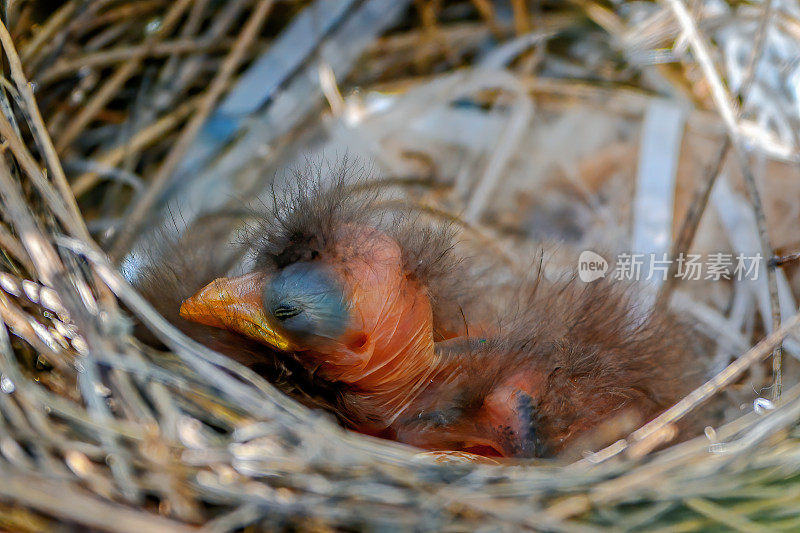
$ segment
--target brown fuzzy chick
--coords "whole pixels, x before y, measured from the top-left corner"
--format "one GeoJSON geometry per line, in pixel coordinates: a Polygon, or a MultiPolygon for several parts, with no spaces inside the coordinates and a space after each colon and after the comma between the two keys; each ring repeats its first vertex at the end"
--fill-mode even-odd
{"type": "MultiPolygon", "coordinates": [[[[667,318],[638,314],[628,289],[603,280],[588,285],[574,279],[550,283],[540,275],[533,281],[520,282],[515,297],[503,300],[495,289],[470,277],[469,259],[456,256],[449,230],[422,224],[413,218],[381,210],[374,194],[357,194],[348,185],[351,168],[345,165],[330,175],[299,179],[289,191],[276,195],[272,212],[264,216],[247,244],[255,255],[254,269],[242,276],[221,278],[194,287],[195,294],[179,305],[184,329],[214,347],[250,364],[265,363],[268,377],[280,374],[307,398],[314,397],[352,429],[432,450],[457,450],[508,457],[538,457],[557,454],[624,415],[638,423],[646,422],[687,391],[687,344],[681,329],[667,318]],[[502,305],[499,317],[487,311],[502,305]]],[[[175,276],[185,290],[197,280],[179,280],[175,276]]]]}

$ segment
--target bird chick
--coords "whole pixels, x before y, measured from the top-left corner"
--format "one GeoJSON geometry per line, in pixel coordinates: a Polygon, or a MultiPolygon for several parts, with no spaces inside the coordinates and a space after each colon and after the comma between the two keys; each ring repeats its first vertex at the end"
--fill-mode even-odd
{"type": "Polygon", "coordinates": [[[352,429],[432,450],[459,450],[505,457],[542,457],[556,454],[624,415],[638,424],[650,419],[679,398],[687,389],[686,343],[680,328],[666,317],[640,317],[626,288],[602,280],[588,285],[573,279],[550,283],[540,274],[531,281],[519,283],[515,297],[503,302],[504,312],[492,322],[484,311],[500,292],[467,290],[477,285],[454,252],[450,233],[402,217],[388,216],[377,207],[374,196],[353,194],[343,173],[328,186],[306,179],[285,195],[277,195],[273,211],[254,231],[255,268],[242,276],[215,279],[181,304],[180,315],[183,319],[258,341],[267,356],[296,362],[336,394],[327,407],[352,429]]]}
{"type": "Polygon", "coordinates": [[[347,419],[356,420],[360,431],[382,430],[405,407],[409,397],[424,384],[436,365],[433,335],[432,309],[429,298],[418,280],[403,268],[402,252],[396,242],[376,229],[344,224],[330,233],[331,242],[310,245],[308,259],[284,264],[276,262],[258,267],[252,272],[239,277],[216,279],[182,304],[181,317],[203,324],[234,331],[294,355],[321,380],[343,384],[351,393],[351,404],[347,406],[347,419]]]}
{"type": "Polygon", "coordinates": [[[462,327],[459,309],[466,304],[468,290],[456,289],[460,267],[450,252],[452,245],[448,229],[427,227],[405,216],[388,216],[376,208],[376,197],[371,193],[359,194],[346,185],[347,172],[343,171],[327,186],[308,178],[282,196],[277,196],[274,210],[254,231],[255,268],[244,276],[215,279],[181,305],[180,316],[193,322],[240,334],[299,361],[317,380],[336,384],[339,393],[331,409],[356,430],[381,436],[429,381],[438,364],[434,339],[452,335],[462,327]]]}

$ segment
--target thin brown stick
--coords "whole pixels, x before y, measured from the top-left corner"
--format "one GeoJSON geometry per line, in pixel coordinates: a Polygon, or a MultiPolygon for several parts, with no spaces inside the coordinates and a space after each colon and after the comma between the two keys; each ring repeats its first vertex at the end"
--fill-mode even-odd
{"type": "MultiPolygon", "coordinates": [[[[171,58],[166,61],[157,78],[153,100],[158,110],[164,109],[172,105],[181,94],[185,93],[188,87],[204,72],[207,56],[203,54],[197,54],[178,62],[171,58]]],[[[223,8],[215,12],[213,18],[209,21],[210,25],[199,37],[200,40],[212,42],[225,40],[232,27],[238,22],[251,2],[247,0],[233,0],[226,3],[223,8]]],[[[190,29],[193,24],[191,12],[187,21],[182,30],[190,29]]],[[[199,3],[193,7],[198,7],[199,3]]]]}
{"type": "MultiPolygon", "coordinates": [[[[745,181],[754,211],[763,254],[766,259],[773,257],[773,250],[768,233],[765,214],[753,173],[744,165],[744,154],[738,152],[739,158],[743,169],[747,168],[744,173],[745,181]]],[[[777,265],[768,263],[766,267],[768,287],[770,300],[772,327],[774,332],[781,324],[779,297],[776,271],[777,265]]],[[[773,354],[773,398],[776,399],[780,397],[782,389],[782,347],[779,343],[773,354]]]]}
{"type": "MultiPolygon", "coordinates": [[[[209,0],[197,0],[188,14],[185,22],[180,29],[179,37],[184,39],[208,42],[217,42],[219,39],[210,38],[208,34],[202,36],[198,35],[204,19],[204,15],[208,9],[209,0]]],[[[173,53],[167,58],[156,77],[156,87],[162,86],[162,90],[156,90],[152,96],[155,107],[151,110],[150,114],[157,112],[165,106],[160,97],[164,86],[173,86],[180,61],[179,54],[173,53]]]]}
{"type": "Polygon", "coordinates": [[[87,229],[80,224],[83,220],[74,218],[69,211],[62,198],[52,186],[22,141],[16,134],[13,127],[4,114],[0,114],[0,134],[4,137],[8,147],[14,155],[21,167],[57,217],[70,232],[80,234],[87,229]]]}
{"type": "Polygon", "coordinates": [[[604,29],[613,36],[620,37],[624,35],[626,28],[621,18],[612,10],[596,2],[592,2],[588,0],[569,0],[574,4],[581,7],[589,18],[604,29]]]}
{"type": "MultiPolygon", "coordinates": [[[[199,99],[194,97],[160,119],[139,131],[122,146],[115,147],[93,158],[99,167],[111,168],[116,166],[130,153],[140,151],[152,145],[172,130],[188,117],[198,107],[199,99]]],[[[100,174],[96,172],[87,172],[74,179],[72,190],[77,198],[92,189],[99,179],[100,174]]]]}
{"type": "Polygon", "coordinates": [[[75,12],[71,18],[67,20],[65,24],[59,26],[57,31],[49,38],[46,46],[40,47],[36,53],[32,53],[30,57],[25,58],[25,66],[27,71],[33,73],[47,57],[55,51],[61,51],[70,38],[77,38],[78,29],[84,29],[86,25],[98,11],[102,10],[105,6],[113,0],[94,0],[91,2],[87,2],[80,0],[72,0],[69,2],[76,5],[75,12]]]}
{"type": "Polygon", "coordinates": [[[132,237],[139,229],[140,225],[180,162],[221,96],[230,79],[234,75],[251,44],[255,39],[273,4],[273,0],[260,0],[236,40],[234,45],[200,101],[197,111],[186,125],[167,156],[155,174],[148,188],[134,206],[122,227],[111,253],[112,257],[119,258],[126,252],[132,237]]]}
{"type": "MultiPolygon", "coordinates": [[[[756,33],[756,39],[753,51],[748,64],[745,78],[739,91],[740,97],[744,103],[756,78],[757,70],[762,54],[767,32],[773,11],[773,0],[766,0],[756,33]]],[[[780,265],[777,263],[767,263],[768,285],[770,295],[772,327],[774,331],[780,324],[780,306],[775,269],[780,265]]],[[[764,239],[768,239],[765,214],[759,196],[758,190],[753,176],[746,173],[745,179],[756,216],[760,238],[763,229],[764,239]]],[[[773,353],[773,399],[779,398],[782,391],[782,346],[779,345],[773,353]]],[[[773,255],[772,248],[769,244],[767,259],[773,255]]]]}
{"type": "Polygon", "coordinates": [[[63,265],[54,249],[42,233],[32,215],[28,212],[26,203],[19,185],[13,178],[5,157],[0,157],[0,196],[4,205],[4,213],[13,225],[27,253],[35,267],[37,274],[44,284],[52,287],[54,280],[58,273],[63,271],[63,265]]]}
{"type": "MultiPolygon", "coordinates": [[[[66,212],[62,217],[63,222],[73,235],[93,245],[92,240],[71,190],[56,150],[40,112],[31,84],[26,79],[21,62],[9,33],[4,24],[0,23],[0,41],[8,59],[12,77],[16,85],[26,112],[29,126],[38,145],[44,153],[45,162],[57,189],[66,207],[66,212]]],[[[41,173],[38,167],[9,124],[6,140],[13,149],[19,140],[19,146],[15,153],[41,191],[57,214],[59,202],[49,192],[49,183],[43,178],[39,180],[41,173]]],[[[112,295],[105,286],[98,286],[99,297],[112,308],[115,306],[112,295]]],[[[22,239],[32,260],[36,264],[37,259],[22,239]]],[[[7,123],[7,119],[3,116],[3,121],[7,123]]]]}
{"type": "Polygon", "coordinates": [[[121,21],[141,19],[144,15],[164,8],[165,2],[158,0],[139,0],[135,2],[122,2],[108,9],[79,25],[79,31],[86,33],[101,27],[107,27],[121,21]]]}
{"type": "Polygon", "coordinates": [[[481,16],[485,21],[491,32],[496,35],[500,34],[501,32],[494,9],[491,2],[488,0],[472,0],[473,4],[481,16]]]}
{"type": "Polygon", "coordinates": [[[192,39],[177,39],[171,41],[152,44],[145,43],[132,46],[122,46],[85,54],[74,59],[62,60],[53,65],[36,78],[39,83],[44,85],[73,74],[84,68],[98,68],[126,61],[144,59],[150,57],[161,57],[182,54],[206,52],[218,49],[224,49],[227,43],[218,41],[211,41],[192,39]]]}
{"type": "MultiPolygon", "coordinates": [[[[762,254],[766,259],[773,256],[772,248],[767,228],[765,214],[756,182],[741,142],[741,136],[737,123],[737,115],[729,95],[716,70],[705,39],[700,33],[695,22],[681,0],[662,0],[669,5],[683,30],[695,54],[697,60],[710,86],[712,98],[724,122],[742,172],[754,212],[762,254]]],[[[767,266],[767,279],[769,290],[773,332],[780,326],[780,310],[775,266],[767,266]]],[[[780,345],[778,345],[773,356],[773,370],[774,378],[773,397],[779,397],[782,385],[782,359],[780,345]]],[[[765,15],[769,17],[769,10],[765,15]]]]}
{"type": "Polygon", "coordinates": [[[31,127],[44,152],[45,159],[56,186],[72,219],[70,226],[76,235],[87,240],[90,238],[74,197],[71,190],[47,129],[41,115],[31,86],[26,79],[21,62],[9,33],[4,24],[0,23],[0,40],[9,62],[12,78],[16,84],[29,117],[31,127]]]}
{"type": "MultiPolygon", "coordinates": [[[[726,136],[715,163],[711,171],[703,182],[703,188],[698,189],[687,212],[672,250],[671,256],[673,260],[670,264],[665,283],[661,286],[656,301],[656,308],[662,311],[667,307],[672,293],[677,283],[677,275],[678,263],[674,260],[682,254],[688,252],[693,243],[696,232],[708,202],[709,197],[717,178],[721,172],[731,145],[730,138],[726,136]]],[[[755,79],[757,66],[762,55],[768,23],[772,12],[772,0],[767,0],[756,35],[756,41],[746,71],[745,80],[740,87],[739,94],[742,101],[746,98],[755,79]]]]}
{"type": "Polygon", "coordinates": [[[516,35],[522,35],[529,32],[531,28],[531,20],[530,11],[528,5],[528,0],[512,0],[512,7],[514,15],[514,23],[516,35]]]}
{"type": "Polygon", "coordinates": [[[44,25],[42,25],[32,38],[21,51],[20,55],[22,63],[27,65],[41,48],[45,43],[49,42],[52,36],[65,25],[74,12],[76,7],[76,2],[71,1],[66,3],[48,18],[44,25]]]}
{"type": "Polygon", "coordinates": [[[680,229],[671,251],[672,260],[669,266],[665,281],[661,286],[656,298],[655,309],[662,312],[668,308],[669,302],[678,280],[677,275],[679,263],[676,259],[687,252],[691,247],[715,183],[723,168],[730,146],[730,139],[726,136],[713,165],[703,181],[702,187],[696,190],[695,195],[684,218],[680,229]]]}
{"type": "Polygon", "coordinates": [[[773,14],[773,0],[765,0],[758,27],[756,31],[754,44],[752,53],[745,71],[746,73],[745,78],[741,85],[739,92],[740,98],[744,101],[749,93],[752,86],[756,78],[758,65],[762,57],[763,49],[766,38],[767,30],[773,14]]]}
{"type": "Polygon", "coordinates": [[[783,266],[783,265],[798,261],[800,260],[800,253],[795,252],[790,254],[775,256],[770,261],[776,266],[783,266]]]}
{"type": "MultiPolygon", "coordinates": [[[[92,53],[111,45],[115,41],[120,40],[124,40],[125,35],[129,32],[134,25],[134,21],[126,20],[107,27],[102,31],[89,39],[82,48],[88,53],[92,53]]],[[[65,58],[59,58],[59,62],[65,58]]]]}
{"type": "Polygon", "coordinates": [[[63,152],[73,143],[86,127],[119,91],[130,77],[137,72],[142,61],[150,47],[169,33],[177,23],[192,0],[177,0],[166,15],[161,28],[145,40],[145,46],[139,49],[139,53],[117,69],[114,73],[73,119],[59,138],[57,146],[58,152],[63,152]]]}
{"type": "Polygon", "coordinates": [[[12,234],[5,224],[0,223],[0,247],[18,261],[29,274],[33,274],[35,271],[34,267],[24,248],[12,234]]]}

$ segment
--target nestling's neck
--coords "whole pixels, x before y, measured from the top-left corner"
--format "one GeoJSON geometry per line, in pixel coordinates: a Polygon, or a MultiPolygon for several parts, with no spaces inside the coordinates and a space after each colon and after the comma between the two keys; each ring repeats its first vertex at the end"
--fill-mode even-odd
{"type": "Polygon", "coordinates": [[[367,325],[366,329],[369,339],[361,358],[351,358],[351,364],[342,366],[343,357],[328,357],[328,363],[322,362],[319,370],[330,379],[348,384],[348,406],[353,412],[355,419],[369,421],[369,425],[377,430],[387,427],[406,409],[429,382],[438,365],[438,357],[434,349],[432,309],[427,295],[412,282],[406,281],[383,305],[374,324],[367,325]]]}

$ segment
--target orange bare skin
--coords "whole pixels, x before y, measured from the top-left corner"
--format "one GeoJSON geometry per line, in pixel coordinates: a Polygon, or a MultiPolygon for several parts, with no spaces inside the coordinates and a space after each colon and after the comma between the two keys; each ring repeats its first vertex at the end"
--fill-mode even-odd
{"type": "Polygon", "coordinates": [[[335,254],[322,260],[335,271],[347,290],[352,319],[346,331],[336,340],[320,338],[302,339],[293,336],[263,310],[262,295],[268,275],[260,272],[252,272],[240,277],[216,279],[182,304],[180,312],[183,318],[207,325],[237,332],[276,348],[296,353],[303,364],[316,370],[316,374],[324,379],[347,384],[359,400],[357,419],[370,420],[354,428],[364,432],[378,433],[386,429],[401,412],[408,408],[408,404],[433,371],[437,363],[433,339],[431,305],[422,287],[403,273],[400,249],[394,241],[376,230],[347,228],[348,238],[335,254]]]}

